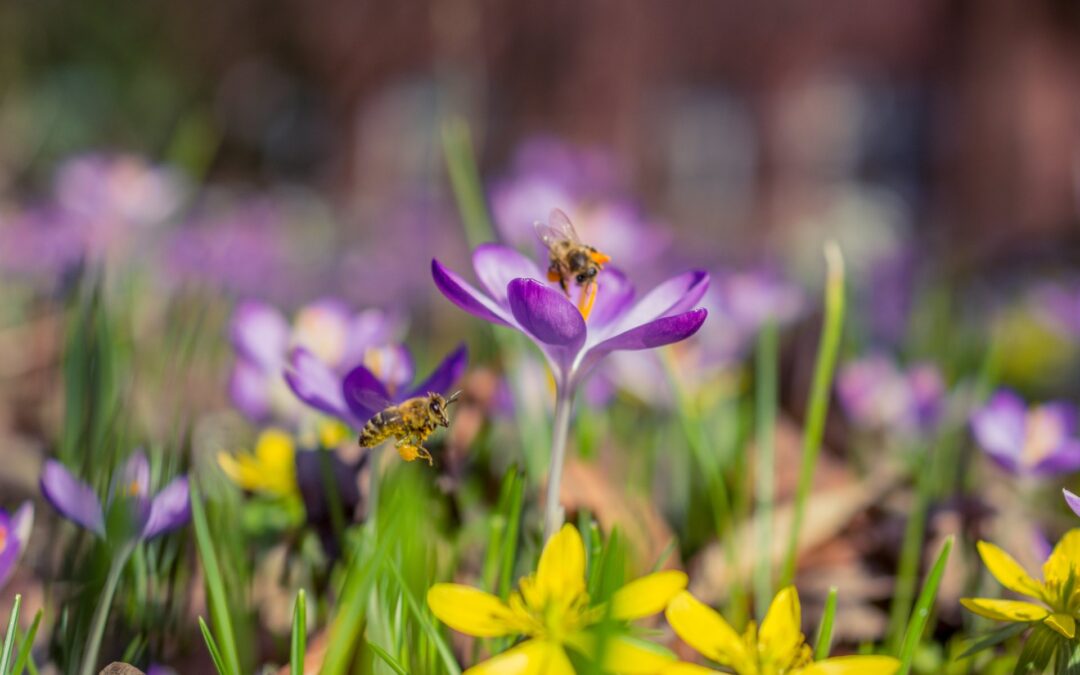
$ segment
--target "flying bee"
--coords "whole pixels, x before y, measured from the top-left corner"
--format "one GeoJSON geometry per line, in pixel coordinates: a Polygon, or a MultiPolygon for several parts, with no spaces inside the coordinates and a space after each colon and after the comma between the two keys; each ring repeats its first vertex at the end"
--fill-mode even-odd
{"type": "Polygon", "coordinates": [[[422,444],[439,426],[449,427],[448,407],[457,401],[461,393],[459,390],[448,398],[434,392],[408,399],[396,405],[389,405],[369,419],[360,432],[359,443],[361,447],[370,448],[378,445],[392,437],[396,439],[395,447],[403,460],[411,462],[418,458],[426,460],[432,466],[434,461],[430,453],[422,444]]]}
{"type": "Polygon", "coordinates": [[[610,262],[611,257],[598,251],[595,247],[582,243],[576,231],[566,214],[557,208],[550,213],[548,225],[538,222],[534,223],[535,230],[549,252],[548,280],[553,282],[557,281],[568,298],[570,294],[568,285],[572,280],[582,289],[578,304],[579,309],[586,318],[590,314],[596,295],[596,277],[606,263],[610,262]]]}

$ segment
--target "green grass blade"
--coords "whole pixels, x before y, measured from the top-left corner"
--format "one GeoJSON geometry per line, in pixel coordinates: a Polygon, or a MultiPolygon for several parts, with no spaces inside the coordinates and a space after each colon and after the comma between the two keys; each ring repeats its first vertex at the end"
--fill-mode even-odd
{"type": "Polygon", "coordinates": [[[306,595],[304,589],[300,589],[297,594],[294,610],[290,656],[291,671],[292,675],[303,675],[306,646],[306,629],[307,625],[306,610],[306,595]]]}
{"type": "MultiPolygon", "coordinates": [[[[30,628],[23,639],[11,671],[11,675],[21,675],[30,659],[32,649],[43,614],[43,610],[39,609],[35,616],[30,628]]],[[[0,669],[0,673],[5,672],[0,669]]]]}
{"type": "Polygon", "coordinates": [[[499,575],[499,595],[504,599],[508,598],[514,580],[513,575],[514,568],[517,558],[517,550],[524,499],[525,480],[523,476],[516,467],[513,471],[515,476],[509,500],[509,509],[506,520],[506,526],[499,575]]]}
{"type": "Polygon", "coordinates": [[[211,616],[220,637],[221,655],[228,670],[223,671],[223,675],[240,675],[241,669],[229,609],[229,604],[216,552],[210,532],[197,483],[193,479],[190,484],[190,497],[192,516],[199,554],[205,573],[208,599],[211,612],[211,616]]]}
{"type": "Polygon", "coordinates": [[[756,359],[756,417],[757,421],[756,438],[757,464],[755,468],[755,484],[758,558],[755,565],[753,578],[755,613],[759,621],[763,619],[772,600],[773,587],[772,570],[772,558],[768,553],[772,548],[772,523],[775,498],[775,424],[777,408],[778,368],[778,329],[775,322],[769,321],[762,329],[759,338],[756,359]]]}
{"type": "Polygon", "coordinates": [[[448,673],[452,675],[461,675],[461,670],[457,663],[452,651],[439,630],[431,621],[428,615],[420,605],[411,591],[397,566],[392,564],[384,564],[383,568],[391,571],[393,577],[397,582],[400,592],[406,601],[406,605],[436,648],[448,673]]]}
{"type": "Polygon", "coordinates": [[[215,667],[219,675],[228,675],[228,671],[223,663],[220,651],[204,619],[200,616],[198,619],[199,627],[215,667]]]}
{"type": "Polygon", "coordinates": [[[896,581],[891,605],[886,645],[886,651],[895,652],[904,634],[904,627],[909,619],[909,613],[915,593],[917,578],[923,551],[927,514],[936,473],[932,471],[923,471],[919,474],[913,505],[909,513],[901,546],[901,552],[896,577],[896,581]]]}
{"type": "Polygon", "coordinates": [[[902,665],[897,675],[908,675],[911,670],[916,651],[928,622],[932,608],[953,544],[953,536],[946,539],[936,560],[923,586],[910,619],[899,656],[902,665]]]}
{"type": "Polygon", "coordinates": [[[490,217],[486,203],[468,126],[463,119],[454,119],[445,124],[442,131],[443,149],[448,173],[470,247],[475,247],[482,243],[493,240],[494,235],[490,217]]]}
{"type": "Polygon", "coordinates": [[[780,585],[785,586],[793,583],[797,559],[797,549],[799,532],[804,521],[805,509],[821,448],[838,353],[843,331],[845,300],[845,280],[842,254],[835,242],[829,242],[825,248],[827,275],[825,290],[823,323],[802,439],[802,458],[794,505],[794,512],[780,585]]]}
{"type": "Polygon", "coordinates": [[[18,616],[21,608],[22,598],[21,594],[16,594],[13,605],[2,649],[0,652],[0,675],[3,675],[9,672],[9,666],[14,646],[17,627],[18,616]]]}
{"type": "Polygon", "coordinates": [[[833,631],[837,606],[837,601],[838,589],[834,586],[829,588],[821,621],[815,643],[814,650],[814,659],[817,660],[828,658],[831,648],[833,631]]]}
{"type": "Polygon", "coordinates": [[[408,671],[384,649],[373,643],[367,641],[367,645],[379,658],[399,675],[409,675],[408,671]]]}

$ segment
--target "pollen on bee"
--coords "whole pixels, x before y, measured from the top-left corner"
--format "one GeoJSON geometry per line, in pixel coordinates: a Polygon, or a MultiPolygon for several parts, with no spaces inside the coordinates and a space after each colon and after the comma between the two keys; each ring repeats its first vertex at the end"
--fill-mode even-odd
{"type": "Polygon", "coordinates": [[[592,251],[589,255],[591,260],[595,263],[599,265],[603,265],[611,261],[611,257],[605,254],[598,251],[592,251]]]}

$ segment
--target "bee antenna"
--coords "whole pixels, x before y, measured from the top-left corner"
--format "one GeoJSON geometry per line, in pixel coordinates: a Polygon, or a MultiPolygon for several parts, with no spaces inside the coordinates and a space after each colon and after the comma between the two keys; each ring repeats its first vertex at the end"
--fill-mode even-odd
{"type": "Polygon", "coordinates": [[[447,405],[456,402],[462,394],[462,390],[456,390],[447,400],[447,405]]]}

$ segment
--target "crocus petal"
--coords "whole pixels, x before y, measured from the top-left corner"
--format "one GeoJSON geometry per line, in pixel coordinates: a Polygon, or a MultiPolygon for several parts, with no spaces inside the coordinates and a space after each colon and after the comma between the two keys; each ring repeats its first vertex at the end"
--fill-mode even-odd
{"type": "Polygon", "coordinates": [[[632,284],[622,271],[616,268],[606,268],[597,278],[598,289],[596,303],[589,318],[590,332],[594,329],[602,333],[607,326],[622,316],[633,301],[634,295],[634,288],[632,284]]]}
{"type": "Polygon", "coordinates": [[[189,521],[191,514],[188,482],[186,477],[180,477],[171,482],[156,495],[151,502],[149,516],[143,528],[142,535],[143,539],[149,539],[181,527],[189,521]]]}
{"type": "Polygon", "coordinates": [[[347,374],[341,386],[342,395],[348,409],[359,423],[364,423],[391,402],[391,396],[381,381],[364,366],[358,366],[347,374]]]}
{"type": "Polygon", "coordinates": [[[560,644],[537,639],[527,641],[499,655],[477,665],[465,671],[464,675],[575,675],[574,669],[560,644]]]}
{"type": "Polygon", "coordinates": [[[516,250],[505,246],[490,243],[478,246],[473,253],[472,261],[477,277],[495,300],[501,304],[507,301],[507,288],[512,279],[523,278],[540,279],[544,278],[541,271],[533,261],[516,250]]]}
{"type": "Polygon", "coordinates": [[[1080,469],[1080,441],[1070,439],[1062,442],[1057,449],[1036,464],[1032,469],[1033,474],[1043,476],[1072,473],[1080,469]]]}
{"type": "Polygon", "coordinates": [[[794,652],[804,640],[801,630],[801,607],[797,591],[794,586],[788,586],[779,591],[774,598],[760,626],[758,641],[760,650],[766,655],[771,655],[778,660],[783,656],[794,652]]]}
{"type": "Polygon", "coordinates": [[[970,421],[973,434],[981,447],[992,456],[1005,464],[1008,469],[1019,457],[1025,441],[1026,409],[1022,400],[1014,393],[1003,390],[995,394],[986,405],[973,414],[970,421]]]}
{"type": "Polygon", "coordinates": [[[633,581],[616,591],[611,598],[611,616],[619,620],[633,620],[643,618],[661,612],[677,594],[686,588],[688,581],[686,574],[680,571],[670,570],[651,574],[633,581]]]}
{"type": "Polygon", "coordinates": [[[1049,616],[1050,612],[1041,606],[1026,602],[1020,601],[979,598],[961,598],[959,603],[970,611],[980,616],[994,620],[1001,621],[1028,622],[1039,621],[1049,616]]]}
{"type": "Polygon", "coordinates": [[[1063,493],[1068,506],[1069,506],[1076,515],[1080,516],[1080,496],[1078,496],[1074,493],[1066,489],[1063,489],[1063,493]]]}
{"type": "Polygon", "coordinates": [[[457,584],[440,583],[430,587],[427,596],[427,602],[434,615],[447,625],[459,632],[478,637],[501,637],[519,632],[510,608],[498,597],[471,587],[457,584]]]}
{"type": "MultiPolygon", "coordinates": [[[[7,583],[14,571],[17,562],[21,554],[22,548],[17,540],[10,536],[10,532],[3,532],[6,537],[3,548],[0,548],[0,590],[7,583]]],[[[0,529],[6,525],[2,522],[0,522],[0,529]]]]}
{"type": "Polygon", "coordinates": [[[268,372],[272,372],[280,368],[287,349],[290,330],[287,320],[277,309],[265,303],[254,301],[245,301],[238,305],[231,319],[229,332],[232,343],[238,352],[268,372]]]}
{"type": "Polygon", "coordinates": [[[247,417],[255,421],[263,420],[269,415],[270,405],[271,375],[260,367],[245,359],[240,359],[233,365],[228,385],[229,396],[234,405],[247,417]]]}
{"type": "Polygon", "coordinates": [[[448,395],[454,384],[463,374],[468,362],[468,351],[466,345],[462,344],[444,359],[425,380],[412,389],[405,397],[424,395],[431,392],[448,395]]]}
{"type": "Polygon", "coordinates": [[[566,643],[590,658],[594,658],[598,651],[602,649],[603,671],[628,675],[651,675],[659,672],[675,661],[675,657],[669,652],[654,644],[624,635],[616,635],[608,637],[601,647],[596,636],[589,633],[578,633],[567,638],[566,643]]]}
{"type": "Polygon", "coordinates": [[[1068,639],[1072,640],[1075,635],[1076,629],[1075,619],[1070,615],[1062,613],[1055,613],[1044,619],[1044,623],[1051,628],[1068,639]]]}
{"type": "Polygon", "coordinates": [[[433,258],[432,263],[432,273],[435,284],[447,299],[465,311],[478,317],[497,324],[506,325],[514,325],[507,311],[496,302],[475,288],[433,258]]]}
{"type": "Polygon", "coordinates": [[[842,656],[823,660],[815,663],[800,671],[800,675],[894,675],[899,669],[901,664],[897,659],[885,656],[842,656]]]}
{"type": "Polygon", "coordinates": [[[977,548],[979,553],[988,570],[1001,585],[1010,590],[1030,597],[1039,598],[1041,593],[1041,584],[1030,576],[1019,563],[1003,550],[995,545],[984,541],[978,541],[977,548]]]}
{"type": "Polygon", "coordinates": [[[686,312],[697,305],[709,287],[709,274],[699,270],[685,273],[661,283],[642,298],[619,318],[612,328],[612,333],[620,333],[661,317],[686,312]]]}
{"type": "Polygon", "coordinates": [[[395,342],[401,329],[401,321],[381,309],[369,309],[358,314],[350,320],[347,335],[345,352],[342,365],[349,367],[359,364],[368,350],[377,347],[395,342]]]}
{"type": "Polygon", "coordinates": [[[701,327],[707,317],[707,309],[701,308],[679,315],[658,319],[610,338],[590,348],[576,369],[578,378],[588,374],[602,358],[613,351],[626,350],[639,350],[655,348],[681,341],[695,334],[701,327]]]}
{"type": "Polygon", "coordinates": [[[561,293],[534,280],[528,279],[515,279],[508,285],[508,296],[511,309],[515,318],[521,327],[542,343],[549,345],[577,350],[584,342],[586,326],[579,310],[564,297],[561,293]]]}
{"type": "Polygon", "coordinates": [[[1072,529],[1062,537],[1054,548],[1050,556],[1043,565],[1043,577],[1046,585],[1063,584],[1068,582],[1071,576],[1080,576],[1080,529],[1072,529]]]}
{"type": "Polygon", "coordinates": [[[559,292],[534,280],[526,279],[515,279],[508,287],[509,305],[518,325],[539,343],[544,352],[551,360],[558,377],[568,372],[572,364],[585,342],[587,334],[586,324],[579,310],[559,292]]]}
{"type": "Polygon", "coordinates": [[[571,598],[583,591],[585,587],[585,549],[580,535],[574,526],[566,524],[545,545],[538,564],[535,580],[537,589],[544,598],[571,598]]]}
{"type": "Polygon", "coordinates": [[[12,516],[9,523],[9,536],[13,536],[19,543],[21,551],[25,551],[26,545],[29,539],[33,525],[35,510],[34,504],[30,501],[26,501],[18,508],[12,516]]]}
{"type": "Polygon", "coordinates": [[[752,662],[742,638],[719,613],[699,601],[689,593],[684,591],[675,597],[666,609],[665,615],[674,632],[687,644],[702,655],[718,663],[730,666],[738,672],[748,671],[752,662]]]}
{"type": "Polygon", "coordinates": [[[350,421],[349,410],[342,392],[341,381],[328,366],[301,346],[292,350],[289,360],[290,369],[285,372],[285,378],[295,395],[310,406],[327,414],[350,421]]]}
{"type": "Polygon", "coordinates": [[[104,519],[101,503],[92,488],[71,475],[63,465],[54,460],[47,460],[44,466],[40,482],[43,495],[61,515],[104,538],[105,534],[104,519]]]}
{"type": "Polygon", "coordinates": [[[114,491],[118,489],[125,494],[145,499],[148,498],[149,491],[150,469],[149,462],[144,452],[137,450],[130,455],[124,464],[120,473],[120,484],[113,487],[114,491]]]}

